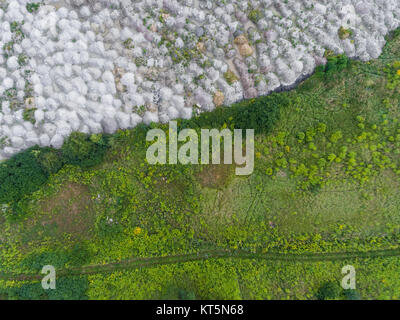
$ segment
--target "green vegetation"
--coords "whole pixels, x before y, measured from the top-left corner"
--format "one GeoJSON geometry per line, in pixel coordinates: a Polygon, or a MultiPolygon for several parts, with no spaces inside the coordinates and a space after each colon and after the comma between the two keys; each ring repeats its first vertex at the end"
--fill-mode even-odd
{"type": "Polygon", "coordinates": [[[94,134],[89,136],[82,133],[74,132],[70,136],[64,144],[61,150],[63,157],[67,163],[84,167],[90,167],[99,164],[102,160],[107,149],[107,139],[104,135],[98,134],[94,134]]]}
{"type": "Polygon", "coordinates": [[[256,24],[257,24],[258,21],[262,18],[262,14],[260,10],[258,10],[254,9],[250,11],[248,16],[251,21],[256,24]]]}
{"type": "Polygon", "coordinates": [[[344,40],[352,36],[353,32],[349,29],[347,29],[342,26],[341,26],[338,31],[338,35],[341,40],[344,40]]]}
{"type": "Polygon", "coordinates": [[[73,134],[61,150],[33,148],[0,164],[0,199],[6,219],[0,221],[0,296],[11,299],[30,298],[149,299],[398,299],[400,290],[399,268],[400,192],[400,130],[398,78],[400,38],[396,36],[389,41],[381,57],[369,63],[350,61],[344,56],[328,56],[328,62],[295,90],[241,102],[230,107],[222,107],[189,120],[178,120],[178,128],[255,128],[255,170],[249,177],[236,177],[233,165],[149,165],[145,160],[148,143],[145,138],[148,129],[156,127],[167,131],[168,126],[160,124],[144,125],[109,136],[73,134]],[[55,292],[39,290],[41,276],[38,271],[43,264],[58,266],[60,281],[65,281],[65,289],[55,292]],[[353,265],[357,273],[357,290],[341,290],[342,266],[353,265]]]}
{"type": "Polygon", "coordinates": [[[46,182],[47,178],[46,174],[36,159],[37,152],[41,152],[36,148],[31,148],[24,152],[15,156],[9,160],[0,164],[0,203],[8,203],[20,200],[25,195],[37,190],[40,186],[46,182]]]}
{"type": "Polygon", "coordinates": [[[318,300],[326,300],[339,299],[342,294],[343,289],[341,288],[337,282],[329,282],[325,283],[319,288],[317,292],[316,297],[318,300]]]}
{"type": "Polygon", "coordinates": [[[384,72],[385,72],[388,78],[387,88],[392,90],[398,87],[400,83],[400,61],[396,61],[390,64],[387,64],[386,68],[384,68],[384,72]]]}
{"type": "Polygon", "coordinates": [[[231,85],[235,82],[239,80],[239,79],[235,74],[233,71],[229,70],[225,73],[224,72],[224,77],[228,84],[231,85]]]}
{"type": "Polygon", "coordinates": [[[41,283],[26,283],[19,287],[13,287],[6,290],[0,290],[0,296],[3,296],[10,300],[86,300],[87,298],[86,291],[88,287],[87,279],[83,277],[65,277],[57,281],[57,290],[43,290],[41,283]]]}
{"type": "Polygon", "coordinates": [[[39,7],[40,7],[41,3],[27,3],[26,6],[26,8],[29,13],[33,13],[37,11],[38,11],[39,7]]]}
{"type": "Polygon", "coordinates": [[[131,38],[129,38],[123,42],[124,47],[127,49],[132,49],[134,48],[133,41],[131,38]]]}
{"type": "Polygon", "coordinates": [[[23,112],[23,119],[32,123],[33,124],[35,124],[35,121],[34,114],[37,109],[38,108],[25,108],[23,112]]]}
{"type": "Polygon", "coordinates": [[[33,147],[23,152],[16,155],[0,164],[0,178],[2,182],[0,186],[0,203],[8,204],[19,201],[25,196],[30,196],[32,192],[37,191],[48,179],[49,175],[55,173],[61,169],[64,164],[76,165],[85,168],[97,165],[101,162],[107,149],[107,138],[103,135],[93,135],[89,136],[81,133],[73,133],[65,142],[60,152],[50,148],[45,148],[33,147]]]}
{"type": "Polygon", "coordinates": [[[253,128],[256,134],[268,133],[279,118],[279,108],[284,108],[288,106],[290,101],[286,95],[274,93],[268,96],[261,97],[257,99],[253,99],[234,104],[229,107],[220,107],[213,111],[201,113],[198,117],[188,120],[182,120],[178,121],[178,127],[182,129],[187,128],[199,129],[204,128],[223,128],[227,127],[231,129],[253,128]]]}
{"type": "Polygon", "coordinates": [[[349,67],[349,59],[344,55],[334,56],[328,55],[327,60],[328,60],[326,65],[321,65],[317,67],[316,72],[316,76],[323,76],[326,80],[331,77],[338,72],[344,71],[345,69],[349,67]]]}

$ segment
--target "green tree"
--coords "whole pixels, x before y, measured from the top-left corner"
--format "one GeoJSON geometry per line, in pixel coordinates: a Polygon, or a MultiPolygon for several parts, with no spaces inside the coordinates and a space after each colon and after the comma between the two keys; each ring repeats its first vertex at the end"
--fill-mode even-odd
{"type": "Polygon", "coordinates": [[[48,180],[48,175],[38,161],[37,156],[40,152],[40,147],[34,147],[18,154],[4,162],[0,164],[0,203],[9,203],[19,201],[24,195],[29,194],[35,191],[48,180]]]}
{"type": "Polygon", "coordinates": [[[48,174],[53,174],[57,172],[62,168],[63,164],[62,158],[57,150],[50,148],[46,147],[41,150],[38,156],[38,160],[44,171],[48,174]]]}
{"type": "Polygon", "coordinates": [[[99,164],[102,160],[107,149],[107,143],[105,137],[96,135],[89,136],[83,133],[77,132],[73,132],[70,136],[66,141],[62,147],[61,151],[65,162],[69,164],[77,165],[83,167],[90,167],[99,164]]]}
{"type": "Polygon", "coordinates": [[[340,299],[342,296],[342,290],[339,285],[339,284],[332,282],[325,282],[318,290],[316,296],[318,300],[327,300],[340,299]]]}

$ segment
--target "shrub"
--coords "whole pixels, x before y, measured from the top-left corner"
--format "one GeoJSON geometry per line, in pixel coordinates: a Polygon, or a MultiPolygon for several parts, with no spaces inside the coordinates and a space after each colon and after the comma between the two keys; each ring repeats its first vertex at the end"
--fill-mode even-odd
{"type": "Polygon", "coordinates": [[[179,120],[179,129],[188,128],[222,128],[223,126],[228,124],[231,128],[240,129],[254,129],[256,134],[264,133],[268,133],[279,118],[280,114],[280,109],[289,105],[290,101],[286,93],[273,93],[273,94],[255,99],[246,100],[232,105],[231,107],[221,107],[216,109],[211,112],[205,112],[200,114],[200,116],[187,120],[179,120]]]}
{"type": "Polygon", "coordinates": [[[328,76],[329,75],[332,73],[339,72],[343,70],[348,67],[349,63],[349,60],[347,56],[343,55],[337,55],[339,56],[328,57],[328,61],[325,67],[325,72],[328,76]]]}
{"type": "Polygon", "coordinates": [[[349,29],[347,29],[342,26],[341,26],[338,31],[338,35],[341,40],[344,40],[350,37],[351,35],[352,37],[353,32],[349,29]]]}
{"type": "Polygon", "coordinates": [[[341,71],[342,71],[350,66],[350,62],[349,58],[345,55],[331,56],[333,55],[327,54],[327,61],[326,65],[321,65],[317,66],[316,71],[317,77],[322,76],[326,79],[330,78],[331,77],[335,74],[341,71]]]}
{"type": "Polygon", "coordinates": [[[66,163],[76,165],[83,167],[90,167],[98,164],[102,162],[103,158],[108,146],[104,135],[92,135],[90,136],[83,133],[77,132],[73,132],[63,145],[61,150],[63,159],[66,163]]]}
{"type": "Polygon", "coordinates": [[[343,135],[341,131],[339,130],[335,132],[330,136],[329,140],[333,143],[336,143],[343,138],[343,135]]]}
{"type": "Polygon", "coordinates": [[[38,160],[44,171],[48,174],[53,174],[57,172],[61,169],[63,165],[63,161],[59,151],[56,150],[48,147],[42,149],[41,150],[38,156],[38,160]]]}
{"type": "Polygon", "coordinates": [[[4,212],[5,218],[6,216],[7,221],[12,222],[16,222],[20,221],[21,217],[22,217],[29,212],[28,203],[27,201],[20,201],[16,202],[13,202],[4,212]]]}
{"type": "Polygon", "coordinates": [[[56,251],[47,251],[39,253],[32,253],[25,257],[20,266],[32,272],[40,272],[45,265],[51,265],[58,269],[63,267],[67,264],[70,259],[70,255],[67,251],[63,250],[56,251]]]}
{"type": "Polygon", "coordinates": [[[347,300],[361,300],[361,297],[357,290],[349,289],[350,290],[345,290],[345,296],[347,300]]]}
{"type": "Polygon", "coordinates": [[[41,283],[26,283],[19,287],[8,288],[1,291],[0,294],[5,294],[9,300],[87,300],[86,290],[88,289],[88,282],[87,277],[76,277],[64,277],[57,279],[56,286],[57,290],[43,290],[41,283]]]}
{"type": "Polygon", "coordinates": [[[231,85],[235,82],[239,80],[239,79],[235,74],[235,73],[230,70],[228,70],[228,71],[224,73],[224,77],[226,81],[229,85],[231,85]]]}
{"type": "Polygon", "coordinates": [[[39,8],[41,4],[39,3],[27,3],[26,6],[27,11],[31,13],[38,11],[39,8]]]}
{"type": "Polygon", "coordinates": [[[23,114],[23,118],[24,120],[32,123],[33,124],[35,124],[35,121],[34,114],[37,109],[35,108],[26,108],[28,109],[24,109],[23,114]]]}
{"type": "Polygon", "coordinates": [[[24,195],[29,194],[35,191],[48,180],[48,175],[38,161],[37,156],[40,152],[40,147],[34,147],[16,155],[0,164],[0,203],[10,203],[14,201],[19,201],[24,195]]]}
{"type": "Polygon", "coordinates": [[[253,9],[255,10],[251,10],[248,16],[248,17],[253,23],[257,24],[258,21],[262,18],[262,14],[260,10],[253,9]]]}
{"type": "Polygon", "coordinates": [[[177,287],[175,286],[171,286],[166,289],[166,291],[161,298],[165,300],[196,300],[196,296],[194,292],[190,289],[189,290],[182,288],[177,287]]]}
{"type": "Polygon", "coordinates": [[[325,300],[338,299],[342,297],[342,290],[338,284],[331,282],[327,282],[322,285],[319,289],[316,295],[317,299],[321,300],[325,300]]]}
{"type": "Polygon", "coordinates": [[[82,266],[89,262],[90,257],[90,253],[84,243],[76,243],[68,252],[69,259],[69,263],[74,266],[82,266]]]}
{"type": "Polygon", "coordinates": [[[45,251],[39,253],[35,252],[29,254],[22,260],[20,264],[23,268],[32,272],[40,272],[45,265],[51,265],[58,269],[63,268],[67,266],[80,266],[84,265],[88,262],[90,258],[90,254],[87,247],[84,243],[75,243],[72,247],[68,249],[64,249],[45,251]]]}
{"type": "Polygon", "coordinates": [[[279,118],[280,112],[280,108],[289,105],[290,100],[285,94],[272,94],[270,96],[256,100],[245,107],[235,107],[234,112],[235,128],[244,129],[254,129],[256,133],[268,133],[279,118]]]}
{"type": "Polygon", "coordinates": [[[120,235],[123,230],[123,226],[119,223],[118,222],[116,218],[114,217],[112,222],[107,216],[100,216],[97,220],[95,225],[96,231],[99,237],[104,239],[105,238],[111,238],[115,239],[120,235]]]}

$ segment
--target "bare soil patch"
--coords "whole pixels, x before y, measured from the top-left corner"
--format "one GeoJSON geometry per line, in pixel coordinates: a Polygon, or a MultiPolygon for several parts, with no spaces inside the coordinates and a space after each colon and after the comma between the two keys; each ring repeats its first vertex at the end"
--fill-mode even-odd
{"type": "Polygon", "coordinates": [[[93,205],[91,196],[87,186],[82,185],[75,183],[68,183],[63,186],[57,194],[42,203],[41,208],[42,212],[46,214],[46,219],[42,219],[41,224],[43,226],[47,226],[52,225],[56,227],[57,233],[64,234],[64,233],[71,234],[75,236],[87,236],[94,224],[94,216],[92,206],[93,205]]]}
{"type": "Polygon", "coordinates": [[[202,187],[205,187],[217,189],[221,189],[227,186],[234,174],[235,165],[228,164],[212,164],[203,166],[202,170],[198,173],[197,178],[202,187]]]}

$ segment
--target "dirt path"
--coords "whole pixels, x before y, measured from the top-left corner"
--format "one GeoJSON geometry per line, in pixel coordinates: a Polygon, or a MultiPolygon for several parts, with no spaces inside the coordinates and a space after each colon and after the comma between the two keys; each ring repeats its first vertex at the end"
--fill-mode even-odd
{"type": "MultiPolygon", "coordinates": [[[[57,277],[95,274],[100,273],[110,273],[118,271],[122,271],[132,269],[154,267],[160,265],[172,264],[205,260],[210,259],[226,259],[230,258],[237,259],[250,259],[271,261],[292,262],[292,263],[303,262],[338,261],[352,259],[363,259],[385,257],[391,257],[400,256],[400,248],[395,249],[391,249],[362,252],[325,253],[294,254],[276,253],[253,253],[240,250],[209,250],[197,253],[182,255],[160,257],[142,258],[136,258],[114,263],[99,265],[90,265],[78,268],[61,269],[57,271],[57,277]]],[[[44,278],[42,274],[10,274],[0,273],[0,279],[19,281],[40,279],[44,278]]]]}

